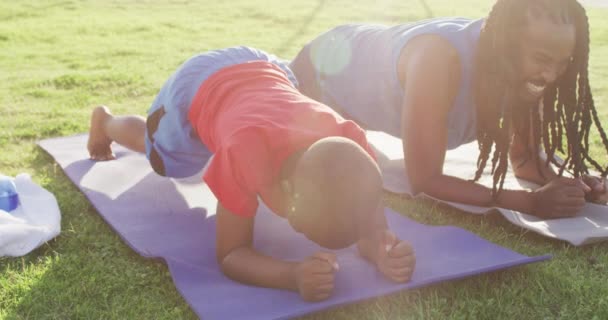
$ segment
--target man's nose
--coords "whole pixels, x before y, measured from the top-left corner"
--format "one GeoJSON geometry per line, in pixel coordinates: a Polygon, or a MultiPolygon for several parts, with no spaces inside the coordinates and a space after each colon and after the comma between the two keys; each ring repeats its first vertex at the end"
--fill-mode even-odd
{"type": "Polygon", "coordinates": [[[550,84],[555,82],[558,76],[558,72],[557,68],[553,67],[548,67],[550,68],[546,68],[542,73],[542,78],[544,79],[545,83],[550,84]]]}

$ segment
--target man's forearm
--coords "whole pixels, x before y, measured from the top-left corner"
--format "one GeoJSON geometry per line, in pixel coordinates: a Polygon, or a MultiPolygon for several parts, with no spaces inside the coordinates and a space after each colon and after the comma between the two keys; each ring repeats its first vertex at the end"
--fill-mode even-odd
{"type": "Polygon", "coordinates": [[[497,199],[493,199],[491,189],[475,182],[465,180],[455,177],[444,175],[431,179],[425,184],[423,192],[431,196],[442,200],[486,207],[495,206],[527,213],[531,213],[534,209],[534,201],[531,192],[523,190],[502,190],[497,199]]]}
{"type": "Polygon", "coordinates": [[[295,271],[296,262],[288,262],[279,260],[263,255],[248,247],[242,247],[232,250],[221,262],[221,269],[224,274],[230,278],[239,282],[256,286],[292,290],[297,290],[297,286],[295,278],[295,271]]]}
{"type": "Polygon", "coordinates": [[[532,192],[524,190],[503,190],[499,195],[494,204],[495,206],[520,212],[530,214],[535,214],[535,203],[532,192]]]}
{"type": "Polygon", "coordinates": [[[517,178],[523,179],[540,185],[544,185],[556,177],[558,177],[556,173],[550,165],[546,166],[544,161],[537,158],[532,158],[527,160],[518,158],[513,158],[512,156],[511,163],[513,168],[514,174],[517,178]],[[541,163],[537,163],[538,160],[541,163]]]}

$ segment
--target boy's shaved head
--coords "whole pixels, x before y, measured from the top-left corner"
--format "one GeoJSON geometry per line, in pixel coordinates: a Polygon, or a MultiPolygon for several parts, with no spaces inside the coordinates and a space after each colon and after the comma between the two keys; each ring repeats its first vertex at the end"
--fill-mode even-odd
{"type": "Polygon", "coordinates": [[[302,154],[295,167],[292,178],[292,200],[288,215],[288,219],[295,229],[303,233],[311,240],[325,247],[333,249],[346,247],[354,243],[359,239],[361,231],[367,223],[372,223],[372,219],[381,199],[382,184],[380,171],[374,160],[361,146],[349,139],[341,137],[329,137],[320,140],[313,144],[302,154]]]}

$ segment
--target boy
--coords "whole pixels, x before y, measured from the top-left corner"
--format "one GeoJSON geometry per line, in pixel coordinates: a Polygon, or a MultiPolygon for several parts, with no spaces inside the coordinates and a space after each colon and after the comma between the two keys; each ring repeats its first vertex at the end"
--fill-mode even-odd
{"type": "Polygon", "coordinates": [[[155,172],[167,177],[184,177],[196,174],[210,161],[203,178],[218,199],[217,218],[217,261],[225,275],[233,279],[247,284],[298,291],[304,300],[319,301],[330,297],[338,267],[334,253],[319,252],[301,262],[286,262],[262,255],[252,248],[254,216],[258,205],[258,196],[278,215],[286,218],[294,229],[323,247],[334,249],[343,248],[356,243],[361,255],[376,265],[383,274],[397,282],[409,281],[415,262],[412,246],[397,239],[387,228],[380,202],[382,183],[380,173],[362,129],[353,122],[345,120],[329,108],[298,93],[293,75],[287,66],[273,56],[252,48],[238,47],[208,52],[189,59],[166,82],[151,107],[147,119],[135,116],[114,117],[106,107],[98,107],[93,111],[88,147],[92,160],[113,160],[110,144],[114,141],[136,151],[145,152],[155,172]]]}

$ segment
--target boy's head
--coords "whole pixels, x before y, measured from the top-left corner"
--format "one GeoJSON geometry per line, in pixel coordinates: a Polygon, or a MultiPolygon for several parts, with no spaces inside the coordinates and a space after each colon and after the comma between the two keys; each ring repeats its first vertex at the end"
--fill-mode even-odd
{"type": "Polygon", "coordinates": [[[290,178],[290,202],[288,208],[287,219],[294,229],[303,234],[312,241],[326,248],[337,249],[346,247],[356,242],[367,224],[372,223],[374,212],[378,207],[381,199],[382,185],[381,175],[377,165],[371,156],[362,148],[350,139],[339,137],[328,137],[318,141],[305,150],[297,162],[290,178]]]}

